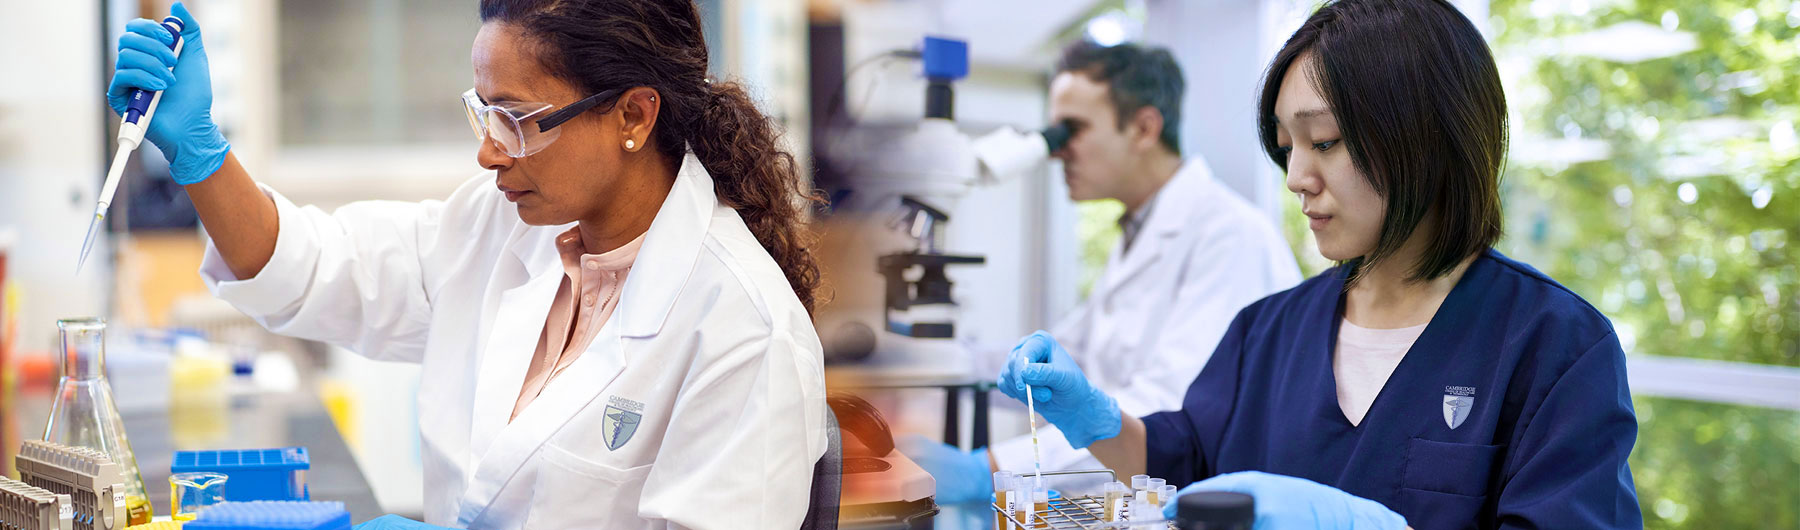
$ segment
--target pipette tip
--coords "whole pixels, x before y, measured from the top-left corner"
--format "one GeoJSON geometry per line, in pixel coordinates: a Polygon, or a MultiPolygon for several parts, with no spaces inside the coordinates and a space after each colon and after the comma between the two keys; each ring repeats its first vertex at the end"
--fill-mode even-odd
{"type": "Polygon", "coordinates": [[[94,218],[90,222],[90,226],[85,237],[75,273],[79,274],[83,269],[92,247],[95,238],[104,218],[104,212],[97,212],[94,218]]]}

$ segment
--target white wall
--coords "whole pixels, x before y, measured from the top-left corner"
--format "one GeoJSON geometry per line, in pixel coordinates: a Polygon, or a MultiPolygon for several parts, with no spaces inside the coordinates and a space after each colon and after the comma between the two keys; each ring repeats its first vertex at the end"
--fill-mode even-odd
{"type": "Polygon", "coordinates": [[[104,170],[102,115],[111,116],[104,103],[105,82],[100,69],[99,5],[95,2],[7,2],[7,18],[31,21],[9,28],[9,48],[0,59],[0,147],[0,230],[14,228],[20,237],[10,252],[8,276],[23,290],[19,346],[26,350],[49,350],[55,339],[54,319],[102,314],[109,270],[103,263],[108,257],[105,242],[99,244],[81,276],[73,273],[104,170]]]}
{"type": "Polygon", "coordinates": [[[1255,133],[1255,111],[1261,77],[1268,59],[1259,45],[1266,35],[1261,19],[1264,3],[1235,0],[1148,0],[1143,42],[1169,48],[1181,66],[1187,82],[1181,118],[1182,149],[1185,156],[1203,155],[1216,177],[1266,211],[1276,212],[1275,199],[1279,184],[1266,169],[1269,165],[1258,144],[1255,133]]]}

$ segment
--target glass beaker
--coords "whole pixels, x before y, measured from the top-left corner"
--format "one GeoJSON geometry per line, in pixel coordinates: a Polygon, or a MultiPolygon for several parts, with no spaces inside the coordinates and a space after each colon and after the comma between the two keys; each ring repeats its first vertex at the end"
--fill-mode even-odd
{"type": "Polygon", "coordinates": [[[105,372],[104,320],[96,318],[58,320],[62,353],[61,374],[43,440],[70,446],[92,448],[105,454],[120,467],[124,482],[129,526],[150,523],[152,513],[145,487],[124,430],[105,372]]]}
{"type": "Polygon", "coordinates": [[[213,472],[191,472],[174,474],[169,479],[171,490],[170,502],[172,519],[179,521],[190,521],[196,519],[200,510],[224,502],[225,489],[228,478],[225,474],[213,472]]]}

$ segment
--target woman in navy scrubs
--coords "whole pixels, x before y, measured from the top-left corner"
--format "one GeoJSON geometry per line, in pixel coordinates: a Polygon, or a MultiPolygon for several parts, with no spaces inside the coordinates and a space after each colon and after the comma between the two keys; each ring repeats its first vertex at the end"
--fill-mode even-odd
{"type": "Polygon", "coordinates": [[[1494,61],[1482,37],[1468,20],[1443,0],[1340,0],[1323,6],[1290,38],[1271,65],[1260,98],[1260,139],[1270,158],[1287,172],[1286,186],[1300,197],[1321,254],[1341,265],[1243,309],[1186,395],[1182,410],[1123,417],[1112,399],[1092,387],[1054,339],[1041,331],[1021,341],[1000,378],[1003,392],[1023,400],[1029,383],[1038,412],[1121,475],[1147,473],[1193,489],[1236,490],[1256,496],[1259,528],[1634,528],[1642,525],[1627,459],[1637,434],[1620,344],[1607,317],[1554,280],[1489,248],[1500,236],[1499,178],[1506,146],[1506,105],[1494,61]]]}

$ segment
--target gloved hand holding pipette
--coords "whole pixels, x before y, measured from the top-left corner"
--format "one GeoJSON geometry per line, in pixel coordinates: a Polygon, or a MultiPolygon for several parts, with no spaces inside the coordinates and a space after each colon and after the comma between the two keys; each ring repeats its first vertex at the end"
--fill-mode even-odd
{"type": "Polygon", "coordinates": [[[175,181],[184,185],[198,183],[217,171],[229,150],[229,145],[211,117],[212,95],[209,68],[198,23],[182,3],[178,2],[171,7],[171,14],[180,20],[182,48],[178,58],[170,46],[175,37],[162,24],[146,19],[131,20],[120,40],[115,72],[107,92],[108,103],[115,112],[125,116],[130,102],[130,91],[135,89],[161,92],[155,115],[145,131],[144,137],[161,150],[170,163],[171,173],[175,181]]]}
{"type": "Polygon", "coordinates": [[[1030,385],[1035,411],[1058,427],[1072,447],[1082,449],[1097,441],[1118,436],[1122,423],[1117,402],[1089,382],[1080,368],[1064,349],[1046,332],[1039,331],[1021,340],[1011,352],[998,382],[999,389],[1007,395],[1022,402],[1026,400],[1026,385],[1030,385]]]}
{"type": "Polygon", "coordinates": [[[107,92],[109,106],[122,116],[118,136],[118,147],[96,201],[95,215],[88,227],[77,266],[78,273],[86,261],[108,211],[130,154],[147,138],[168,158],[173,179],[184,185],[198,183],[217,171],[225,159],[230,147],[210,116],[211,103],[210,76],[197,22],[179,1],[172,8],[172,15],[160,23],[144,19],[131,21],[120,41],[115,73],[107,92]]]}

